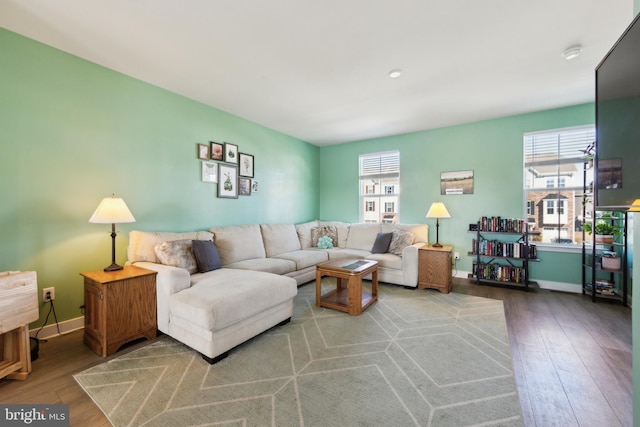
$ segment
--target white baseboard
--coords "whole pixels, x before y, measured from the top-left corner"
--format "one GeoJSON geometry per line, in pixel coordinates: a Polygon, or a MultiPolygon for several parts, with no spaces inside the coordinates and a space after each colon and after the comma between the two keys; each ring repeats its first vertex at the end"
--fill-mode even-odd
{"type": "MultiPolygon", "coordinates": [[[[545,289],[564,292],[577,293],[582,293],[582,288],[581,284],[577,284],[539,280],[534,280],[541,289],[545,289]]],[[[467,279],[470,272],[460,271],[456,271],[453,277],[467,279]]]]}
{"type": "Polygon", "coordinates": [[[70,332],[80,329],[84,328],[84,315],[76,318],[60,322],[56,325],[55,323],[53,324],[46,325],[39,333],[37,332],[42,328],[40,327],[36,328],[29,331],[30,337],[35,337],[36,333],[38,333],[38,339],[46,339],[70,332]],[[59,327],[60,332],[61,333],[57,332],[59,327]]]}

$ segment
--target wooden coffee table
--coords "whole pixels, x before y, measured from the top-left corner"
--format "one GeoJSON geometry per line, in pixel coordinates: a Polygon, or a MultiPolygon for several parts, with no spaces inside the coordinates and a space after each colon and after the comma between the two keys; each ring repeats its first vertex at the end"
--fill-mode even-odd
{"type": "Polygon", "coordinates": [[[325,307],[347,312],[351,315],[359,315],[370,305],[378,299],[378,279],[377,262],[363,259],[343,259],[321,263],[316,266],[316,306],[325,307]],[[336,288],[325,294],[321,294],[321,280],[323,276],[336,277],[336,288]],[[362,291],[362,278],[368,274],[372,274],[372,287],[371,292],[362,291]]]}

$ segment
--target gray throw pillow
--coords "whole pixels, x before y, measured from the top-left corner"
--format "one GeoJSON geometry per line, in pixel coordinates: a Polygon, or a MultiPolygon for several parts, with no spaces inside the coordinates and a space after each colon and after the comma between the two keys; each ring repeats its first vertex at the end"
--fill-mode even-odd
{"type": "Polygon", "coordinates": [[[406,231],[396,229],[392,231],[393,236],[389,248],[388,252],[402,257],[402,252],[404,248],[412,244],[414,239],[414,234],[406,231]]]}
{"type": "Polygon", "coordinates": [[[202,273],[215,270],[221,268],[222,266],[218,251],[213,241],[209,240],[192,240],[193,253],[195,258],[199,273],[202,273]]]}
{"type": "Polygon", "coordinates": [[[372,254],[381,253],[387,253],[393,236],[392,231],[387,233],[378,233],[375,241],[371,250],[372,254]]]}

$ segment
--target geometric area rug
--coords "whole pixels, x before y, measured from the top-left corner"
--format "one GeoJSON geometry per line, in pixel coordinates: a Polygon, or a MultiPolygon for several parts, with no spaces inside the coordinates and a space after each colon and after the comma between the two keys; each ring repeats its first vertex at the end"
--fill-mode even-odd
{"type": "Polygon", "coordinates": [[[227,358],[211,366],[196,352],[166,335],[146,346],[74,375],[75,379],[115,426],[323,426],[523,426],[523,421],[515,381],[502,301],[454,293],[444,294],[431,290],[410,290],[396,286],[379,284],[379,301],[357,316],[315,306],[315,285],[311,282],[298,288],[292,321],[262,334],[232,350],[227,358]]]}

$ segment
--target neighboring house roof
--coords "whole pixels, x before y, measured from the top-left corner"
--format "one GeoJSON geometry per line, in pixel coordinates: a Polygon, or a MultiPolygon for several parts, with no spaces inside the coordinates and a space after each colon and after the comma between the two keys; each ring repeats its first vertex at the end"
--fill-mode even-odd
{"type": "Polygon", "coordinates": [[[538,154],[534,156],[528,154],[525,159],[525,165],[528,166],[528,170],[536,177],[555,176],[559,174],[571,176],[578,171],[575,163],[575,159],[564,158],[562,157],[558,158],[557,153],[538,154]]]}
{"type": "Polygon", "coordinates": [[[551,193],[553,194],[549,194],[541,199],[542,200],[553,200],[562,199],[566,200],[569,198],[561,194],[555,193],[551,193]]]}

